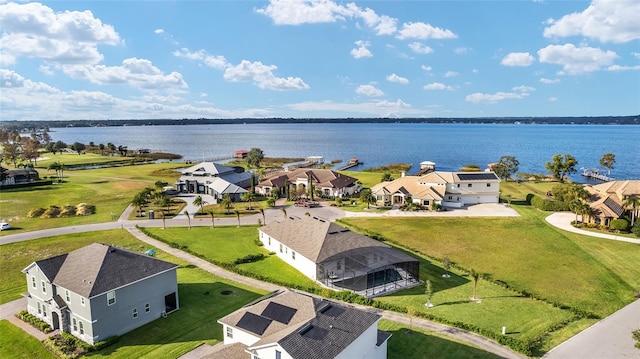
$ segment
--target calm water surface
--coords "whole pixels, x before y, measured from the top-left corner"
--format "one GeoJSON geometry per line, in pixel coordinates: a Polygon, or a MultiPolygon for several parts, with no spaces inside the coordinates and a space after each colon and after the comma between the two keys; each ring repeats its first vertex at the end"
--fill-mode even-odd
{"type": "MultiPolygon", "coordinates": [[[[427,160],[435,162],[438,170],[454,171],[466,164],[478,164],[484,169],[488,163],[496,162],[502,155],[514,155],[520,162],[520,172],[545,173],[544,165],[555,153],[571,154],[579,161],[578,167],[599,167],[599,160],[605,152],[616,154],[616,163],[611,176],[620,179],[640,178],[640,126],[594,125],[527,125],[483,124],[382,124],[358,123],[354,124],[268,124],[149,126],[85,128],[54,128],[51,133],[53,139],[71,143],[75,142],[123,145],[131,149],[142,148],[179,154],[193,161],[231,155],[234,150],[258,147],[269,157],[305,157],[315,155],[324,156],[325,161],[342,160],[344,164],[351,157],[358,157],[365,164],[354,169],[398,163],[409,163],[413,165],[410,173],[417,172],[420,162],[427,160]]],[[[585,181],[579,176],[574,176],[574,180],[585,181]]]]}

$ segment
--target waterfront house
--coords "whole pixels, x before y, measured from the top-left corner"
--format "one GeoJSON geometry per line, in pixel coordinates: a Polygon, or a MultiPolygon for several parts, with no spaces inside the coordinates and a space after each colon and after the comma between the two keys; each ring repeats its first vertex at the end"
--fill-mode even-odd
{"type": "Polygon", "coordinates": [[[121,335],[179,309],[178,290],[176,273],[177,265],[140,253],[109,245],[94,243],[65,254],[33,262],[22,271],[26,276],[28,291],[25,295],[27,299],[27,311],[57,329],[69,333],[88,343],[92,344],[115,335],[121,335]]]}
{"type": "Polygon", "coordinates": [[[274,253],[285,262],[293,267],[309,278],[329,288],[350,290],[365,296],[374,297],[419,284],[419,261],[412,257],[381,242],[357,233],[329,221],[319,218],[307,217],[299,219],[294,218],[272,223],[259,228],[259,239],[266,249],[274,253]]]}
{"type": "Polygon", "coordinates": [[[0,185],[9,185],[23,183],[27,183],[40,180],[39,174],[34,168],[25,168],[10,170],[2,168],[2,179],[0,185]]]}
{"type": "Polygon", "coordinates": [[[395,180],[382,182],[377,184],[371,188],[372,192],[376,199],[376,205],[383,205],[402,206],[410,201],[429,208],[433,203],[439,204],[445,207],[460,208],[466,205],[485,203],[499,203],[500,180],[494,172],[452,172],[434,171],[422,176],[408,176],[403,173],[401,177],[395,180]]]}
{"type": "Polygon", "coordinates": [[[251,186],[252,174],[244,171],[244,169],[240,167],[223,166],[212,162],[202,162],[184,169],[180,170],[182,174],[176,183],[176,190],[180,193],[191,193],[212,195],[216,202],[220,201],[224,195],[229,195],[232,201],[240,201],[243,194],[249,191],[245,190],[251,186]]]}
{"type": "Polygon", "coordinates": [[[387,355],[387,343],[392,334],[377,329],[381,316],[373,312],[360,309],[347,305],[288,290],[274,292],[218,320],[223,327],[224,343],[214,347],[214,351],[205,358],[248,359],[263,358],[290,359],[350,359],[354,358],[371,359],[385,359],[387,355]]]}
{"type": "Polygon", "coordinates": [[[627,198],[631,196],[635,196],[640,198],[640,180],[627,180],[623,181],[612,181],[594,185],[586,185],[585,188],[591,195],[590,201],[591,215],[588,220],[593,223],[609,226],[611,220],[621,218],[625,212],[624,203],[627,198]]]}
{"type": "Polygon", "coordinates": [[[307,186],[312,183],[314,190],[321,192],[322,196],[331,197],[341,197],[354,194],[360,189],[357,183],[357,179],[329,169],[321,169],[299,168],[292,171],[280,171],[272,174],[261,180],[255,188],[257,193],[267,196],[276,188],[280,189],[281,196],[285,196],[285,191],[288,185],[292,194],[305,194],[307,191],[307,186]]]}

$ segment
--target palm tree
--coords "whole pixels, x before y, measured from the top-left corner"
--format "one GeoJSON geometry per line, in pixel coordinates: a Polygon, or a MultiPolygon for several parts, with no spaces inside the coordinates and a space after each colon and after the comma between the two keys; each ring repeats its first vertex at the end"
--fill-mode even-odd
{"type": "Polygon", "coordinates": [[[251,192],[247,192],[242,195],[242,200],[245,201],[249,202],[249,208],[247,209],[252,209],[252,202],[255,198],[255,194],[251,192]]]}
{"type": "Polygon", "coordinates": [[[191,229],[190,218],[190,216],[188,212],[186,210],[184,213],[188,220],[188,228],[191,229]]]}
{"type": "Polygon", "coordinates": [[[578,210],[581,216],[582,223],[585,223],[585,216],[587,216],[587,218],[590,218],[593,212],[591,206],[587,203],[582,203],[580,206],[580,208],[578,210]]]}
{"type": "Polygon", "coordinates": [[[372,189],[365,189],[360,192],[360,199],[367,204],[367,209],[369,209],[371,203],[375,203],[376,199],[371,190],[372,189]]]}
{"type": "Polygon", "coordinates": [[[240,226],[240,212],[238,210],[234,210],[235,215],[236,214],[238,222],[238,229],[240,226]]]}
{"type": "Polygon", "coordinates": [[[211,209],[206,212],[210,215],[212,223],[212,230],[215,226],[214,219],[215,219],[214,216],[214,211],[211,209]]]}
{"type": "Polygon", "coordinates": [[[265,209],[261,208],[259,210],[263,218],[263,224],[266,225],[266,219],[265,215],[264,210],[265,209]]]}
{"type": "Polygon", "coordinates": [[[163,196],[157,199],[155,203],[159,206],[161,207],[165,207],[167,208],[167,212],[170,212],[171,200],[168,196],[164,195],[163,196]]]}
{"type": "Polygon", "coordinates": [[[631,227],[633,227],[635,222],[635,220],[638,216],[638,208],[640,208],[640,198],[636,195],[632,195],[626,197],[623,204],[624,204],[625,209],[629,210],[631,215],[631,227]]]}
{"type": "Polygon", "coordinates": [[[163,229],[166,229],[165,217],[166,217],[164,210],[160,210],[160,211],[162,217],[163,225],[163,229]]]}
{"type": "Polygon", "coordinates": [[[60,162],[54,162],[50,164],[49,164],[47,168],[47,170],[54,170],[59,181],[60,177],[59,174],[60,166],[60,162]]]}
{"type": "Polygon", "coordinates": [[[230,194],[225,194],[222,199],[221,204],[226,211],[226,214],[229,214],[229,210],[233,208],[233,203],[229,195],[230,194]]]}
{"type": "Polygon", "coordinates": [[[137,194],[136,194],[131,203],[138,208],[139,215],[137,216],[142,217],[142,207],[146,205],[148,203],[145,194],[141,192],[137,194]]]}
{"type": "Polygon", "coordinates": [[[479,277],[479,273],[472,269],[470,273],[470,275],[473,280],[473,295],[472,300],[476,300],[477,299],[476,295],[477,291],[477,285],[479,277]]]}
{"type": "Polygon", "coordinates": [[[286,210],[283,206],[283,208],[281,208],[281,210],[284,216],[284,219],[287,219],[287,217],[288,219],[286,210]]]}
{"type": "Polygon", "coordinates": [[[200,213],[204,213],[204,206],[208,204],[202,197],[203,196],[199,195],[195,197],[192,203],[193,205],[198,206],[199,206],[201,210],[200,213]]]}

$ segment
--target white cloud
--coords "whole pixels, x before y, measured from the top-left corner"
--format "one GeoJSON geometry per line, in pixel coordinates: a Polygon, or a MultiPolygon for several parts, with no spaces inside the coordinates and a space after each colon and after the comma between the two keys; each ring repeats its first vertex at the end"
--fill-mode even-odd
{"type": "Polygon", "coordinates": [[[397,19],[390,17],[386,15],[381,15],[376,14],[374,10],[367,8],[366,9],[357,11],[357,16],[364,20],[365,24],[369,27],[374,29],[377,35],[391,35],[397,31],[396,25],[397,19]]]}
{"type": "Polygon", "coordinates": [[[421,22],[412,22],[408,23],[404,23],[402,28],[397,35],[398,40],[399,39],[453,39],[458,37],[451,30],[434,27],[432,25],[421,22]]]}
{"type": "Polygon", "coordinates": [[[559,99],[556,97],[551,97],[547,100],[550,102],[555,102],[559,99]]]}
{"type": "Polygon", "coordinates": [[[436,82],[432,83],[431,83],[424,86],[423,89],[428,90],[446,90],[451,91],[455,89],[452,86],[446,85],[442,83],[436,82]]]}
{"type": "Polygon", "coordinates": [[[102,60],[103,56],[97,49],[97,45],[117,45],[122,42],[112,25],[104,24],[89,11],[76,11],[54,12],[51,8],[39,3],[31,3],[23,4],[9,3],[0,5],[0,24],[2,24],[2,34],[0,38],[0,49],[3,57],[0,61],[3,65],[12,64],[20,57],[39,58],[63,64],[96,64],[102,60]]]}
{"type": "Polygon", "coordinates": [[[367,48],[370,46],[370,42],[366,41],[359,40],[355,42],[355,43],[358,47],[351,50],[350,54],[356,59],[359,59],[365,57],[371,57],[373,56],[369,49],[367,48]]]}
{"type": "Polygon", "coordinates": [[[388,81],[402,84],[406,84],[405,85],[409,83],[409,81],[408,79],[397,75],[398,74],[393,73],[389,75],[386,78],[388,81]]]}
{"type": "Polygon", "coordinates": [[[525,67],[530,65],[536,60],[530,53],[526,52],[510,53],[502,59],[501,64],[507,66],[512,66],[525,67]]]}
{"type": "Polygon", "coordinates": [[[434,51],[433,50],[432,48],[419,42],[413,42],[407,45],[414,52],[420,54],[428,54],[434,51]]]}
{"type": "Polygon", "coordinates": [[[465,47],[458,47],[454,49],[454,52],[459,55],[466,54],[470,51],[471,51],[471,48],[465,47]]]}
{"type": "Polygon", "coordinates": [[[278,68],[274,65],[265,65],[258,61],[252,62],[243,59],[239,65],[227,67],[223,76],[226,81],[231,82],[252,82],[261,89],[280,90],[297,90],[308,89],[309,87],[300,77],[289,77],[285,78],[277,77],[272,72],[278,68]]]}
{"type": "Polygon", "coordinates": [[[355,5],[345,6],[339,5],[332,1],[322,0],[300,0],[296,1],[288,0],[271,0],[269,4],[264,8],[255,10],[258,13],[270,17],[276,25],[297,25],[309,23],[329,23],[344,19],[348,17],[353,17],[359,10],[355,5]]]}
{"type": "Polygon", "coordinates": [[[374,86],[369,84],[370,85],[360,85],[355,91],[356,93],[367,96],[372,97],[377,97],[384,96],[384,92],[374,86]]]}
{"type": "Polygon", "coordinates": [[[290,109],[308,114],[315,111],[322,112],[330,111],[342,114],[347,113],[356,113],[384,117],[390,117],[390,114],[397,115],[413,115],[418,114],[422,115],[423,111],[416,111],[411,109],[411,105],[399,99],[395,101],[383,100],[374,100],[361,103],[338,103],[331,101],[309,101],[286,105],[290,109]]]}
{"type": "Polygon", "coordinates": [[[129,100],[119,98],[103,92],[95,91],[72,91],[66,92],[41,82],[36,82],[25,78],[11,70],[0,69],[0,87],[2,91],[0,98],[0,105],[3,117],[19,120],[64,119],[76,120],[87,119],[170,118],[188,118],[215,117],[221,118],[262,117],[274,117],[270,111],[262,109],[249,109],[232,111],[210,107],[196,107],[190,104],[172,104],[181,99],[174,96],[144,96],[139,99],[129,100]],[[166,103],[159,103],[155,101],[169,101],[166,103]]]}
{"type": "Polygon", "coordinates": [[[478,70],[474,68],[473,70],[472,68],[472,73],[476,74],[479,73],[479,70],[478,70]]]}
{"type": "Polygon", "coordinates": [[[202,61],[206,65],[213,68],[219,69],[223,69],[229,65],[226,60],[224,56],[220,55],[210,55],[203,49],[193,52],[186,48],[182,48],[182,49],[174,51],[173,55],[180,58],[186,58],[192,60],[202,61]]]}
{"type": "Polygon", "coordinates": [[[124,59],[121,66],[89,65],[66,65],[62,66],[62,71],[66,74],[75,79],[83,79],[99,85],[105,85],[126,84],[140,89],[151,90],[157,90],[187,88],[187,85],[180,73],[174,72],[165,75],[161,70],[154,66],[150,60],[134,58],[124,59]]]}
{"type": "Polygon", "coordinates": [[[455,77],[455,76],[459,75],[459,73],[454,71],[447,71],[444,75],[446,78],[455,77]]]}
{"type": "Polygon", "coordinates": [[[636,58],[640,59],[640,52],[632,52],[632,55],[636,58]]]}
{"type": "Polygon", "coordinates": [[[529,92],[535,91],[535,88],[527,86],[518,86],[511,89],[515,92],[498,92],[494,94],[474,93],[466,96],[465,99],[467,102],[478,103],[488,103],[492,104],[501,101],[511,99],[523,99],[529,95],[529,92]]]}
{"type": "Polygon", "coordinates": [[[560,79],[553,79],[541,78],[539,81],[542,83],[547,84],[551,84],[560,82],[560,79]]]}
{"type": "Polygon", "coordinates": [[[48,76],[52,76],[54,73],[50,66],[46,65],[40,65],[39,68],[40,72],[48,76]]]}
{"type": "Polygon", "coordinates": [[[432,69],[432,67],[431,66],[421,65],[421,69],[424,71],[430,72],[432,69]]]}
{"type": "Polygon", "coordinates": [[[640,70],[640,65],[632,66],[628,66],[612,65],[607,68],[608,71],[612,71],[616,72],[621,71],[636,71],[640,70]]]}
{"type": "Polygon", "coordinates": [[[640,39],[640,23],[639,19],[640,9],[640,2],[636,0],[594,0],[586,9],[579,13],[573,13],[563,16],[560,20],[549,19],[547,23],[549,27],[545,28],[543,35],[548,38],[557,37],[582,36],[597,40],[604,43],[608,42],[621,43],[628,42],[640,39]]]}
{"type": "Polygon", "coordinates": [[[618,57],[616,53],[612,51],[604,51],[598,48],[586,47],[577,47],[572,44],[566,44],[564,45],[550,45],[542,49],[538,50],[539,61],[543,63],[549,63],[562,65],[563,69],[557,74],[564,75],[576,75],[600,70],[602,67],[610,65],[618,57]]]}
{"type": "Polygon", "coordinates": [[[161,34],[165,33],[164,29],[160,28],[157,29],[153,31],[155,32],[153,33],[157,34],[161,34]]]}

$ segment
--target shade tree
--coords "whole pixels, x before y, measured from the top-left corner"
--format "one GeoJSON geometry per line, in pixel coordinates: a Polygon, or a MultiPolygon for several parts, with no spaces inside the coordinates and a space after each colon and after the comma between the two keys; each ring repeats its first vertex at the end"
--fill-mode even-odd
{"type": "Polygon", "coordinates": [[[576,167],[578,163],[575,157],[569,154],[561,155],[563,154],[557,154],[553,156],[551,161],[545,163],[545,167],[551,174],[555,179],[563,183],[566,175],[571,174],[576,172],[576,167]]]}

